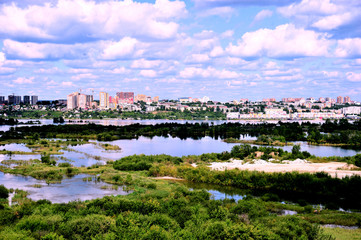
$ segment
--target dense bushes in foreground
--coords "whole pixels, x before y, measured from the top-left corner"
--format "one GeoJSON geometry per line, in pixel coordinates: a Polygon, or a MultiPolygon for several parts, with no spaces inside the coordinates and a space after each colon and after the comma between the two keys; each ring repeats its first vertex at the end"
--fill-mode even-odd
{"type": "Polygon", "coordinates": [[[318,226],[296,217],[283,217],[272,215],[265,210],[263,201],[251,198],[237,202],[229,200],[210,200],[208,192],[202,191],[191,191],[184,187],[176,185],[168,190],[153,190],[151,194],[138,195],[134,200],[126,197],[109,197],[83,202],[73,202],[66,204],[52,204],[47,201],[41,200],[36,202],[30,201],[26,204],[18,205],[0,210],[0,216],[8,215],[8,221],[0,223],[0,239],[127,239],[276,239],[333,239],[328,236],[324,235],[318,226]],[[259,213],[259,208],[264,209],[259,213]]]}

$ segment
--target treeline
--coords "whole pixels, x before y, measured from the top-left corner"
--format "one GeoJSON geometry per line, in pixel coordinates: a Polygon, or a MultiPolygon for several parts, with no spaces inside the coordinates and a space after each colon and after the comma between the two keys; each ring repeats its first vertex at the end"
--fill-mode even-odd
{"type": "Polygon", "coordinates": [[[217,139],[236,138],[238,140],[241,134],[248,134],[252,136],[257,136],[261,134],[268,134],[284,136],[287,141],[300,140],[304,140],[305,138],[302,126],[297,123],[291,123],[271,124],[272,123],[256,124],[226,123],[217,125],[206,123],[187,123],[183,124],[177,123],[160,123],[162,124],[149,125],[135,124],[124,126],[106,126],[93,124],[81,125],[49,125],[26,127],[17,127],[6,132],[2,135],[1,139],[23,139],[28,136],[31,136],[38,132],[42,138],[93,138],[107,141],[119,139],[132,139],[141,136],[152,137],[156,136],[175,137],[182,139],[190,138],[195,139],[200,139],[207,136],[217,139]]]}
{"type": "Polygon", "coordinates": [[[176,185],[168,190],[148,190],[150,194],[140,195],[133,199],[121,196],[115,197],[109,197],[83,202],[72,202],[65,204],[52,204],[46,200],[32,201],[10,207],[2,204],[0,210],[0,239],[85,239],[165,239],[251,239],[258,240],[273,239],[311,239],[328,240],[333,238],[324,234],[319,226],[310,223],[300,218],[292,216],[284,217],[272,215],[266,210],[264,201],[255,199],[246,199],[236,203],[231,200],[210,200],[210,194],[205,191],[192,191],[185,187],[176,185]]]}
{"type": "Polygon", "coordinates": [[[158,136],[169,137],[200,139],[207,136],[217,139],[225,139],[230,138],[239,139],[241,135],[247,135],[259,137],[262,139],[266,136],[270,136],[275,140],[283,142],[290,141],[306,141],[320,143],[341,143],[347,145],[361,145],[361,126],[360,122],[349,123],[346,119],[335,122],[327,121],[321,125],[307,122],[302,124],[296,123],[265,123],[257,124],[225,123],[218,125],[211,123],[187,123],[183,124],[177,123],[164,123],[152,125],[143,125],[139,123],[125,126],[106,126],[93,124],[81,125],[49,125],[26,127],[18,127],[5,132],[0,139],[22,139],[33,136],[35,133],[39,133],[42,138],[72,138],[95,139],[102,141],[108,141],[120,139],[135,139],[141,136],[150,137],[158,136]]]}
{"type": "Polygon", "coordinates": [[[17,125],[19,123],[17,119],[9,118],[10,119],[0,118],[0,125],[17,125]]]}

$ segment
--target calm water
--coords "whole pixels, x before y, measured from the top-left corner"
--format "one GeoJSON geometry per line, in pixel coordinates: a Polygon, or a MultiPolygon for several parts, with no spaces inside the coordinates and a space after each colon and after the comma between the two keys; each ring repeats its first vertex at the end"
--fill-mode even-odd
{"type": "MultiPolygon", "coordinates": [[[[210,124],[212,123],[217,125],[229,122],[250,123],[254,123],[254,124],[267,122],[270,123],[278,123],[278,120],[261,121],[257,120],[132,120],[110,119],[102,119],[100,120],[90,119],[88,120],[83,120],[83,122],[77,122],[80,120],[76,120],[72,122],[65,122],[65,124],[84,124],[91,123],[103,125],[109,125],[122,126],[134,124],[138,123],[144,125],[152,125],[164,123],[178,123],[182,124],[187,123],[201,123],[205,122],[210,124]]],[[[30,126],[39,125],[45,125],[52,124],[57,125],[59,124],[54,124],[52,119],[21,119],[18,121],[24,123],[30,121],[40,121],[40,124],[28,125],[17,125],[13,126],[7,125],[0,125],[0,131],[8,131],[12,127],[30,126]]],[[[315,119],[317,120],[309,120],[305,121],[299,120],[285,120],[281,122],[297,122],[301,123],[302,122],[323,123],[324,120],[315,119]]]]}
{"type": "Polygon", "coordinates": [[[91,181],[87,182],[81,180],[86,177],[90,177],[90,175],[82,174],[77,175],[71,178],[64,178],[61,183],[47,185],[45,181],[26,176],[7,174],[0,172],[0,183],[7,188],[19,189],[24,190],[29,192],[28,198],[36,201],[42,199],[47,199],[54,203],[66,203],[72,201],[79,200],[83,201],[93,199],[100,198],[104,196],[115,195],[125,195],[131,192],[123,191],[121,186],[116,190],[111,189],[112,185],[102,182],[91,181]],[[39,184],[43,187],[39,188],[33,187],[34,184],[39,184]],[[107,186],[107,189],[102,189],[103,186],[107,186]]]}
{"type": "MultiPolygon", "coordinates": [[[[219,139],[218,140],[207,137],[200,140],[195,140],[191,139],[183,140],[176,138],[153,137],[152,139],[144,137],[139,137],[138,139],[126,140],[118,140],[110,142],[100,142],[119,146],[122,150],[118,151],[106,151],[95,144],[91,143],[75,146],[69,146],[69,150],[61,150],[65,154],[52,156],[60,162],[69,162],[77,167],[84,166],[90,166],[94,164],[104,164],[109,160],[116,160],[126,156],[137,154],[155,155],[156,154],[166,154],[174,156],[200,155],[200,154],[213,152],[218,153],[225,151],[231,151],[232,147],[237,143],[226,143],[219,139]]],[[[361,152],[360,150],[345,149],[340,147],[320,146],[315,146],[309,145],[305,142],[294,142],[301,145],[301,151],[307,151],[316,156],[352,156],[361,152]]],[[[40,159],[41,155],[8,155],[0,154],[0,162],[3,160],[21,160],[40,159]]],[[[16,151],[31,151],[23,144],[8,144],[4,146],[0,146],[0,149],[4,149],[16,151]]],[[[283,149],[290,152],[292,150],[292,146],[284,146],[283,149]]]]}

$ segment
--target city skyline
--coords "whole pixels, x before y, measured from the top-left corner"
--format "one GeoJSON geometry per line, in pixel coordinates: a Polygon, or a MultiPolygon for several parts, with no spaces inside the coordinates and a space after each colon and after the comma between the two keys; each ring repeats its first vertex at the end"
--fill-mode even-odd
{"type": "Polygon", "coordinates": [[[94,91],[111,93],[112,97],[118,91],[139,93],[164,99],[175,99],[188,96],[195,97],[208,96],[215,101],[227,101],[243,98],[258,100],[265,98],[310,97],[328,97],[349,96],[352,100],[361,101],[361,3],[350,1],[313,0],[291,1],[206,0],[172,1],[165,0],[149,1],[113,1],[105,0],[89,1],[83,0],[71,1],[63,0],[55,1],[28,0],[19,2],[3,1],[0,7],[0,95],[38,96],[42,99],[64,99],[70,93],[82,89],[87,95],[94,91]]]}

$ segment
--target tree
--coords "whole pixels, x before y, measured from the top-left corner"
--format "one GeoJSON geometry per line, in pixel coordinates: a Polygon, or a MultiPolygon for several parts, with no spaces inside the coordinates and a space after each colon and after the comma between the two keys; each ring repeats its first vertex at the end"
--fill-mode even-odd
{"type": "Polygon", "coordinates": [[[299,154],[301,149],[300,145],[294,145],[292,149],[292,154],[294,155],[298,155],[299,154]]]}

